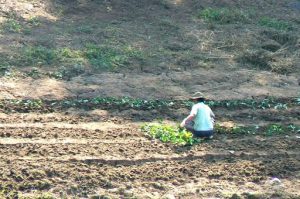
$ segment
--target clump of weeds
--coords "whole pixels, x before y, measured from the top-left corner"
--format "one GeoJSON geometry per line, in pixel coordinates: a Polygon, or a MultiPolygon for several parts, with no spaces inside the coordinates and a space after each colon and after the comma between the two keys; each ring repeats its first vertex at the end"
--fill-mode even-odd
{"type": "Polygon", "coordinates": [[[208,22],[213,23],[225,24],[229,24],[241,22],[247,22],[249,19],[249,15],[244,12],[240,10],[236,9],[222,8],[207,8],[205,9],[200,11],[198,15],[198,17],[203,19],[208,22]]]}
{"type": "Polygon", "coordinates": [[[262,26],[275,29],[277,30],[281,30],[285,31],[290,30],[293,28],[292,24],[288,23],[290,22],[285,21],[272,18],[268,17],[264,17],[260,18],[259,22],[258,22],[260,26],[262,26]]]}

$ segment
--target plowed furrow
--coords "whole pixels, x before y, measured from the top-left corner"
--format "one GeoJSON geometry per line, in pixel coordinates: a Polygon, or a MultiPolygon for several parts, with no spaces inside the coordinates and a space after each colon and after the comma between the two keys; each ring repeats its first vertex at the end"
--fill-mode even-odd
{"type": "Polygon", "coordinates": [[[4,124],[0,125],[0,137],[28,138],[49,138],[47,139],[56,138],[63,138],[68,137],[75,138],[98,139],[110,139],[119,138],[121,139],[127,137],[141,137],[142,135],[138,130],[133,127],[116,125],[112,124],[99,123],[95,124],[94,123],[90,124],[72,125],[54,123],[45,125],[36,123],[30,124],[26,123],[24,124],[14,125],[10,125],[4,124]]]}

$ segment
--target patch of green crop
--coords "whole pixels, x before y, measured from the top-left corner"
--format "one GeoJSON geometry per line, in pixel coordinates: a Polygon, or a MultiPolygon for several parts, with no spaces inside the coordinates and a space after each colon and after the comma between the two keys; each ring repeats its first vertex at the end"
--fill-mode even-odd
{"type": "Polygon", "coordinates": [[[215,132],[223,134],[259,134],[267,136],[277,135],[279,134],[296,133],[300,133],[300,127],[296,125],[292,124],[287,125],[277,124],[270,124],[266,126],[239,126],[227,127],[221,126],[218,124],[216,124],[215,127],[215,132]]]}
{"type": "MultiPolygon", "coordinates": [[[[260,100],[250,99],[236,100],[232,100],[212,101],[208,101],[207,104],[212,107],[216,107],[235,108],[241,107],[242,108],[262,109],[268,109],[272,108],[277,109],[287,109],[288,107],[288,103],[279,101],[276,99],[271,97],[260,100]]],[[[293,101],[292,104],[295,104],[295,101],[293,101]]]]}
{"type": "MultiPolygon", "coordinates": [[[[190,101],[186,100],[165,100],[161,99],[157,100],[149,100],[134,98],[124,97],[120,98],[110,97],[97,97],[93,98],[72,99],[62,100],[57,100],[51,101],[35,99],[27,100],[13,100],[15,99],[0,100],[0,108],[11,110],[15,109],[20,111],[39,110],[44,110],[45,108],[51,110],[58,108],[62,109],[74,107],[79,107],[88,109],[92,109],[101,107],[106,108],[132,109],[143,110],[149,110],[158,109],[162,110],[166,109],[189,108],[194,104],[190,101]]],[[[263,100],[244,99],[246,100],[235,100],[213,101],[208,101],[207,104],[214,109],[220,107],[230,109],[242,108],[261,109],[285,109],[289,106],[295,106],[299,105],[296,99],[292,98],[288,99],[283,99],[267,98],[263,100]]],[[[38,72],[33,71],[33,75],[38,72]]]]}
{"type": "Polygon", "coordinates": [[[172,125],[160,124],[146,124],[141,127],[142,131],[143,131],[152,138],[156,138],[166,143],[166,142],[170,142],[174,144],[183,145],[192,145],[198,142],[198,140],[194,138],[192,133],[180,128],[171,126],[172,125]]]}
{"type": "Polygon", "coordinates": [[[272,28],[278,30],[283,30],[285,31],[293,29],[293,25],[290,23],[286,21],[276,19],[268,17],[263,17],[259,20],[258,24],[265,27],[272,28]]]}
{"type": "Polygon", "coordinates": [[[205,9],[200,11],[198,15],[198,17],[206,21],[211,23],[228,24],[236,23],[240,22],[244,22],[248,21],[248,15],[242,11],[237,9],[221,8],[207,8],[205,9]]]}

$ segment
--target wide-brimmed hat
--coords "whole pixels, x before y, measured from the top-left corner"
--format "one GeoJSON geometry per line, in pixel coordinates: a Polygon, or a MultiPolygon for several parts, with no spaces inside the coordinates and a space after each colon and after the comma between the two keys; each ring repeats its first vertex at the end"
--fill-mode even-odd
{"type": "Polygon", "coordinates": [[[196,99],[200,99],[201,98],[206,99],[206,96],[201,92],[195,92],[195,93],[191,95],[189,99],[196,100],[196,99]]]}

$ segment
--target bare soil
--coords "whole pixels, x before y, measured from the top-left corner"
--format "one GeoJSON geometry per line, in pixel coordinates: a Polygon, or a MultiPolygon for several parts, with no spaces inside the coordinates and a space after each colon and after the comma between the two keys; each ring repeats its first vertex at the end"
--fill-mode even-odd
{"type": "MultiPolygon", "coordinates": [[[[281,135],[266,136],[262,134],[250,135],[224,134],[216,134],[214,139],[200,143],[191,147],[185,147],[162,143],[157,140],[151,140],[140,131],[140,125],[147,119],[153,121],[158,120],[161,115],[168,119],[168,115],[147,112],[153,117],[142,118],[146,111],[128,110],[95,110],[87,111],[71,109],[63,112],[45,113],[15,113],[1,114],[0,137],[1,171],[1,188],[11,193],[16,192],[29,196],[35,196],[39,193],[51,193],[56,197],[74,197],[85,198],[90,197],[135,198],[236,198],[299,198],[299,174],[300,168],[299,135],[291,132],[286,132],[281,135]],[[279,179],[280,183],[271,181],[275,177],[279,179]]],[[[225,109],[214,109],[216,115],[224,115],[224,118],[219,118],[219,123],[230,122],[249,121],[248,115],[243,114],[248,110],[231,111],[227,109],[227,114],[232,116],[226,119],[225,109]]],[[[293,122],[294,117],[291,118],[287,110],[281,110],[281,119],[287,123],[293,122]]],[[[276,122],[276,117],[260,117],[259,122],[266,124],[276,122]]],[[[273,110],[266,110],[255,113],[259,116],[272,114],[273,110]]],[[[177,117],[181,117],[189,111],[184,109],[177,111],[177,117]]],[[[299,107],[293,107],[294,111],[299,111],[299,107]]],[[[171,123],[177,120],[169,119],[171,123]]]]}

